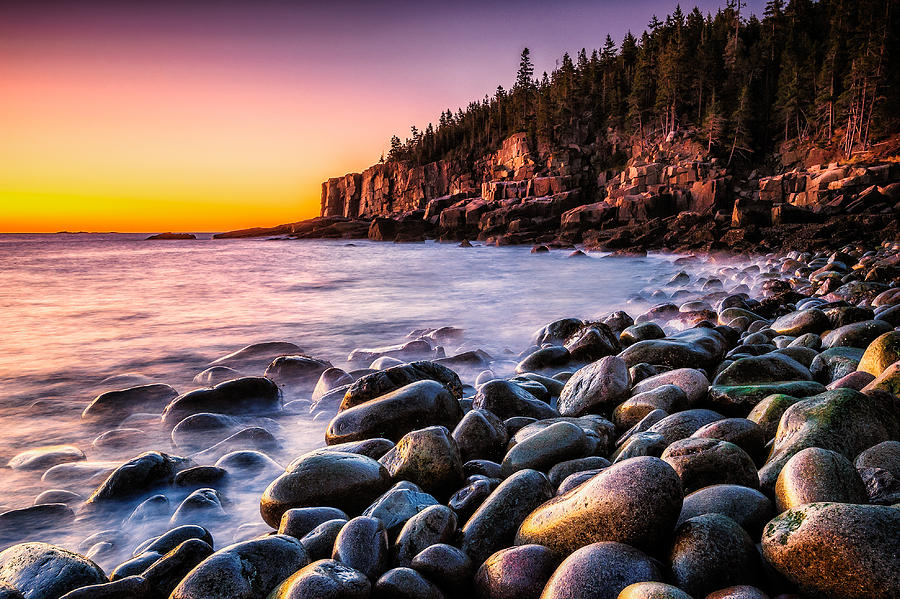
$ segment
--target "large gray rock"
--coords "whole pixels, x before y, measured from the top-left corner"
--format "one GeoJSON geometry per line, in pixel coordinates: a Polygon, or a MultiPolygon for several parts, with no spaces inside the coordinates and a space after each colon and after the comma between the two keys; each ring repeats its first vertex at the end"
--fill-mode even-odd
{"type": "Polygon", "coordinates": [[[616,542],[597,542],[583,547],[575,551],[564,560],[551,577],[543,591],[540,599],[616,599],[621,591],[633,583],[647,581],[662,581],[664,577],[658,562],[637,549],[625,544],[616,542]]]}
{"type": "Polygon", "coordinates": [[[81,419],[95,421],[120,420],[133,413],[139,412],[148,413],[160,413],[171,400],[178,396],[178,392],[167,384],[153,383],[104,393],[96,397],[84,410],[81,419]]]}
{"type": "Polygon", "coordinates": [[[23,543],[9,548],[0,553],[0,588],[5,585],[15,588],[27,599],[57,599],[68,592],[78,588],[107,582],[107,578],[101,568],[85,557],[55,546],[44,543],[23,543]]]}
{"type": "Polygon", "coordinates": [[[446,498],[462,484],[464,478],[460,453],[455,441],[444,426],[433,426],[407,433],[398,441],[397,445],[385,454],[379,461],[387,469],[393,480],[405,480],[416,484],[428,493],[440,498],[446,498]]]}
{"type": "Polygon", "coordinates": [[[401,364],[363,376],[351,384],[347,390],[340,406],[342,411],[382,396],[418,381],[433,380],[443,385],[448,392],[457,399],[462,397],[463,387],[458,375],[453,371],[438,363],[430,361],[418,361],[405,364],[401,364]]]}
{"type": "Polygon", "coordinates": [[[518,416],[532,417],[538,419],[552,418],[559,415],[557,411],[538,399],[519,385],[513,382],[502,380],[491,380],[481,386],[473,401],[473,409],[486,409],[504,420],[518,416]]]}
{"type": "Polygon", "coordinates": [[[576,371],[568,380],[563,388],[558,401],[558,410],[562,416],[579,416],[586,413],[608,413],[617,405],[628,398],[631,387],[631,380],[628,367],[623,359],[617,356],[607,356],[576,371]]]}

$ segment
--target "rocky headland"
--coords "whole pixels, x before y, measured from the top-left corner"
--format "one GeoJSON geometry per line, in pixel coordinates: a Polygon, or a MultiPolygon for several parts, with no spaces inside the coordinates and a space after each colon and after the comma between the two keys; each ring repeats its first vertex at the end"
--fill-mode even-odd
{"type": "Polygon", "coordinates": [[[730,258],[712,254],[680,256],[683,271],[651,292],[660,303],[638,314],[618,310],[590,322],[571,317],[546,324],[519,353],[493,356],[481,350],[456,351],[466,333],[453,327],[417,330],[395,345],[356,349],[337,367],[290,342],[276,341],[249,346],[216,360],[194,378],[196,389],[181,392],[162,382],[106,390],[84,406],[81,425],[97,433],[94,446],[119,447],[133,457],[119,462],[90,462],[76,445],[28,448],[8,462],[16,473],[40,475],[44,487],[32,504],[0,512],[0,598],[224,599],[513,597],[520,598],[888,598],[900,595],[900,241],[730,258]],[[284,438],[298,434],[303,421],[326,427],[321,447],[299,456],[286,452],[284,438]],[[43,541],[70,527],[91,532],[70,550],[43,541]],[[153,430],[161,430],[172,442],[154,447],[153,430]],[[257,515],[237,509],[248,498],[257,515]]]}

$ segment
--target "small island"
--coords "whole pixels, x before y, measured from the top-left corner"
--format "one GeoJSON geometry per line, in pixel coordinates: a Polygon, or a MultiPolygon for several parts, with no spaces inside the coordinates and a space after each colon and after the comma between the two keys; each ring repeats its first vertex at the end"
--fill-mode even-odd
{"type": "Polygon", "coordinates": [[[168,232],[151,235],[145,239],[147,240],[196,240],[197,238],[194,234],[186,233],[177,233],[168,232]]]}

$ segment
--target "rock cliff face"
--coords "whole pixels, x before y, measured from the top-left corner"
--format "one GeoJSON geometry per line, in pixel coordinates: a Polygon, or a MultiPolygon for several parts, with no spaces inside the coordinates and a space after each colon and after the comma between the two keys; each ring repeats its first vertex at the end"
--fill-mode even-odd
{"type": "MultiPolygon", "coordinates": [[[[472,162],[444,160],[420,166],[394,162],[376,164],[364,171],[330,179],[322,184],[321,218],[256,232],[260,234],[285,234],[296,237],[366,237],[377,240],[414,241],[435,237],[443,240],[476,239],[497,245],[535,243],[563,246],[582,242],[588,249],[762,249],[780,244],[801,244],[823,234],[865,235],[870,227],[896,228],[900,205],[900,161],[873,155],[851,165],[829,163],[826,150],[785,148],[778,154],[782,167],[763,166],[749,173],[728,169],[686,130],[660,139],[643,139],[631,146],[624,168],[615,171],[596,168],[602,147],[571,144],[560,148],[541,143],[532,148],[525,134],[510,136],[497,151],[472,162]]],[[[222,236],[248,236],[252,230],[222,236]]]]}

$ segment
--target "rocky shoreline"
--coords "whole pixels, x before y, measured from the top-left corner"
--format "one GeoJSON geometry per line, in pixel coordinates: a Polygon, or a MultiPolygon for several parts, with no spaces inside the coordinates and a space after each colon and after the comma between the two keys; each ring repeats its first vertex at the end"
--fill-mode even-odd
{"type": "Polygon", "coordinates": [[[900,596],[900,241],[841,245],[842,233],[863,240],[885,235],[884,214],[842,216],[868,229],[864,234],[824,218],[816,234],[804,238],[802,227],[784,233],[820,249],[725,259],[712,254],[678,258],[684,270],[650,295],[660,303],[638,315],[618,311],[592,322],[567,317],[536,331],[530,348],[497,357],[480,350],[454,352],[465,332],[450,327],[414,331],[399,345],[354,350],[342,370],[288,342],[273,342],[247,347],[215,361],[193,379],[199,388],[183,394],[159,382],[104,392],[84,407],[83,426],[98,430],[97,443],[124,448],[140,447],[154,426],[165,432],[175,450],[146,451],[123,463],[89,463],[74,445],[27,449],[9,462],[16,472],[41,472],[44,483],[56,486],[37,495],[33,506],[0,512],[0,598],[277,599],[309,597],[664,598],[886,598],[900,596]],[[298,433],[301,420],[327,424],[323,447],[301,455],[284,455],[278,437],[298,433]],[[94,531],[72,551],[41,541],[76,521],[94,531]],[[249,497],[261,517],[232,514],[241,497],[249,497]],[[695,275],[697,265],[708,266],[711,276],[695,275]]]}

